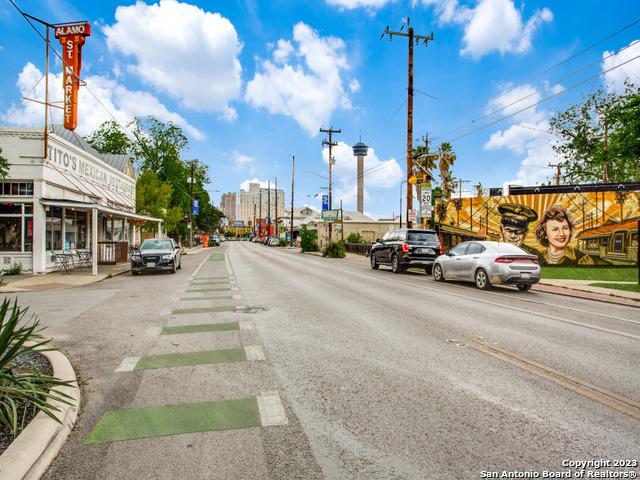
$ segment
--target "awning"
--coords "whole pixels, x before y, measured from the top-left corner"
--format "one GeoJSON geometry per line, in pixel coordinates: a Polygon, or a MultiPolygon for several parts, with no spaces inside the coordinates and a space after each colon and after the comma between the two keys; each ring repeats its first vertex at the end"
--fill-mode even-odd
{"type": "Polygon", "coordinates": [[[116,209],[92,202],[83,202],[66,200],[48,199],[41,199],[40,201],[42,205],[59,207],[85,209],[97,209],[101,212],[126,218],[143,221],[159,222],[163,222],[163,219],[141,215],[126,211],[116,209]]]}

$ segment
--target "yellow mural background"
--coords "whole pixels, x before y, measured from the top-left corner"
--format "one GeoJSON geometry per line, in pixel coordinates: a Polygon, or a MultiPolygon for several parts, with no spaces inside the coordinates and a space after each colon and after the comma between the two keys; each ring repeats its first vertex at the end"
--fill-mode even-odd
{"type": "Polygon", "coordinates": [[[531,208],[537,213],[539,219],[530,223],[523,245],[525,249],[540,256],[540,251],[544,249],[535,236],[534,229],[537,222],[548,208],[554,205],[561,205],[572,217],[575,227],[575,231],[568,245],[586,256],[584,263],[624,265],[635,264],[637,260],[638,239],[637,232],[637,220],[640,215],[640,191],[621,191],[615,192],[558,193],[515,195],[503,197],[479,197],[448,200],[446,207],[446,216],[437,219],[441,224],[455,226],[468,231],[475,236],[491,240],[502,240],[501,231],[502,216],[498,210],[501,205],[508,204],[519,205],[531,208]]]}

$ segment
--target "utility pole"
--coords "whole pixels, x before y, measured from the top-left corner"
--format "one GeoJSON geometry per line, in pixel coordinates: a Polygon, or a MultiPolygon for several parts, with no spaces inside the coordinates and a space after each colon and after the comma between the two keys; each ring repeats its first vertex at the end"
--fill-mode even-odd
{"type": "MultiPolygon", "coordinates": [[[[462,204],[462,184],[464,183],[468,183],[471,181],[469,180],[458,179],[459,189],[459,197],[460,207],[462,204]]],[[[460,224],[460,209],[457,209],[457,226],[461,225],[460,224]]]]}
{"type": "MultiPolygon", "coordinates": [[[[413,194],[409,180],[413,174],[412,146],[413,144],[413,95],[414,91],[413,84],[413,54],[414,38],[417,45],[422,41],[423,45],[427,45],[429,41],[434,41],[433,32],[428,36],[414,34],[413,27],[409,27],[407,33],[402,32],[403,26],[399,32],[390,31],[388,25],[380,38],[388,35],[391,42],[393,35],[408,37],[408,86],[407,91],[408,95],[407,106],[407,157],[406,161],[407,189],[407,205],[406,209],[407,223],[408,228],[412,228],[412,223],[409,219],[409,211],[413,205],[413,194]]],[[[410,25],[410,20],[408,17],[406,25],[410,25]]]]}
{"type": "Polygon", "coordinates": [[[190,198],[189,221],[190,225],[189,232],[189,247],[193,249],[193,213],[194,193],[195,173],[195,169],[197,160],[192,160],[191,163],[190,189],[190,198]]]}
{"type": "Polygon", "coordinates": [[[270,203],[271,198],[270,179],[268,182],[267,209],[267,217],[268,221],[266,222],[267,224],[267,236],[271,237],[271,201],[270,203]]]}
{"type": "MultiPolygon", "coordinates": [[[[332,147],[337,145],[337,141],[335,144],[332,139],[332,135],[335,133],[341,133],[341,129],[336,130],[331,127],[328,129],[324,129],[320,128],[320,133],[327,133],[329,137],[328,141],[323,139],[322,145],[328,145],[329,149],[329,210],[333,209],[332,208],[332,166],[335,161],[332,155],[332,147]]],[[[329,226],[329,241],[332,241],[332,221],[330,221],[329,226]]]]}
{"type": "Polygon", "coordinates": [[[556,182],[556,186],[559,186],[560,184],[560,177],[561,169],[560,171],[561,165],[561,163],[553,164],[549,163],[548,166],[550,168],[556,168],[556,174],[555,178],[556,182]]]}
{"type": "Polygon", "coordinates": [[[294,182],[295,158],[295,154],[292,157],[292,173],[291,196],[291,201],[290,224],[290,246],[292,247],[294,246],[293,241],[293,231],[294,209],[294,182]]]}
{"type": "Polygon", "coordinates": [[[275,177],[275,227],[274,232],[276,236],[276,238],[279,238],[279,234],[278,215],[278,192],[277,181],[277,177],[275,177]]]}

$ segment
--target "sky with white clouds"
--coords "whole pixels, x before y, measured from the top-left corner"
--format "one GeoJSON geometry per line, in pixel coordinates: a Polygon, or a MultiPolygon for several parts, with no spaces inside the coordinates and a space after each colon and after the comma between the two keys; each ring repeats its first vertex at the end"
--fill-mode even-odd
{"type": "MultiPolygon", "coordinates": [[[[296,157],[296,204],[320,205],[314,196],[327,182],[328,153],[318,129],[332,126],[342,132],[335,137],[334,195],[349,209],[355,209],[356,163],[350,147],[361,139],[371,147],[366,158],[365,210],[378,217],[397,213],[399,184],[404,177],[406,133],[406,38],[379,38],[386,25],[397,31],[409,16],[416,33],[436,36],[427,46],[415,46],[414,138],[430,135],[434,149],[441,141],[451,141],[458,156],[453,175],[491,186],[500,186],[505,182],[536,184],[554,175],[548,164],[555,162],[547,129],[551,117],[597,87],[620,92],[627,78],[640,84],[640,22],[615,35],[610,35],[640,18],[640,6],[627,0],[569,2],[496,0],[238,0],[215,2],[200,0],[78,1],[18,0],[18,4],[29,13],[53,23],[89,19],[93,30],[83,50],[83,78],[88,86],[80,90],[78,133],[86,135],[102,122],[115,117],[123,125],[136,116],[151,115],[181,125],[191,141],[185,158],[198,158],[210,166],[211,190],[236,191],[251,180],[265,182],[279,178],[279,185],[290,185],[291,155],[296,157]],[[570,87],[590,77],[595,77],[577,88],[570,87]]],[[[44,43],[9,4],[0,7],[0,90],[0,124],[42,126],[42,106],[21,100],[25,96],[38,99],[44,97],[44,43]]],[[[62,100],[60,62],[52,62],[52,100],[62,100]]]]}

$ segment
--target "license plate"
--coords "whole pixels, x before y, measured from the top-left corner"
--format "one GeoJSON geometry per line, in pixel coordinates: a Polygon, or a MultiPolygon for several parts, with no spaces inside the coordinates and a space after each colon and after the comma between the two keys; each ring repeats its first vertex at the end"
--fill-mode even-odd
{"type": "Polygon", "coordinates": [[[526,278],[526,279],[530,278],[530,273],[521,273],[521,278],[526,278]]]}
{"type": "Polygon", "coordinates": [[[150,268],[155,267],[155,262],[148,262],[147,261],[146,266],[150,268]]]}

